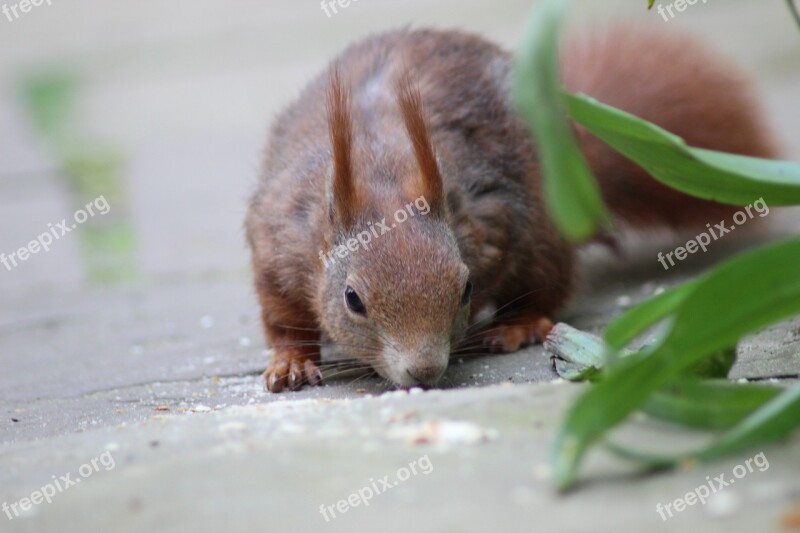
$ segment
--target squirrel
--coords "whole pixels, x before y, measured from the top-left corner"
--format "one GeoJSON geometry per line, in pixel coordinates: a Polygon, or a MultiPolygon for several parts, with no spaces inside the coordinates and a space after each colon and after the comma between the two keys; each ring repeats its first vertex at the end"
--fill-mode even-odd
{"type": "MultiPolygon", "coordinates": [[[[486,352],[510,352],[544,339],[575,285],[575,248],[558,233],[545,208],[536,146],[510,98],[512,54],[482,37],[458,31],[404,29],[371,36],[345,49],[275,120],[266,150],[262,176],[250,202],[245,224],[266,339],[275,351],[263,377],[268,391],[295,390],[322,382],[320,351],[323,338],[367,365],[397,387],[434,386],[446,371],[451,352],[477,348],[486,352]],[[485,308],[496,310],[488,321],[474,319],[485,308]]],[[[619,27],[564,39],[561,66],[564,87],[651,121],[698,147],[765,158],[777,155],[750,83],[738,70],[694,39],[648,28],[619,27]]],[[[729,216],[734,207],[691,197],[655,181],[645,171],[575,124],[574,130],[605,201],[621,224],[637,229],[656,227],[681,229],[729,216]]]]}

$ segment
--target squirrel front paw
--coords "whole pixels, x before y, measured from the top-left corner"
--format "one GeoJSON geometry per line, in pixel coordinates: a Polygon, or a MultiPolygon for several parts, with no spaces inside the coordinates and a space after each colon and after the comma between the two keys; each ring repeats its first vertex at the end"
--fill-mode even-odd
{"type": "Polygon", "coordinates": [[[539,315],[528,316],[509,323],[496,325],[486,330],[483,335],[483,344],[491,353],[508,353],[516,351],[522,347],[539,342],[543,342],[553,327],[553,323],[549,318],[539,315]]]}
{"type": "Polygon", "coordinates": [[[296,391],[301,389],[304,384],[316,386],[322,383],[322,374],[314,357],[304,356],[299,356],[292,354],[283,354],[276,352],[263,374],[265,389],[274,393],[282,392],[288,386],[289,390],[296,391]]]}

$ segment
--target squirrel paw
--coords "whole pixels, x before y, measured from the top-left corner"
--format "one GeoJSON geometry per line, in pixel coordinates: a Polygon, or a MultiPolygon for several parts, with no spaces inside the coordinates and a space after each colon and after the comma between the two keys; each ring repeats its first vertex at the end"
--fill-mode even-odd
{"type": "Polygon", "coordinates": [[[539,342],[543,342],[553,327],[553,323],[549,318],[542,316],[531,316],[506,324],[502,324],[492,327],[485,332],[483,339],[484,346],[492,353],[508,353],[516,351],[522,347],[539,342]]]}
{"type": "Polygon", "coordinates": [[[289,390],[296,391],[301,389],[304,384],[315,386],[322,382],[322,375],[320,369],[312,358],[302,358],[280,355],[276,353],[263,374],[266,390],[275,393],[281,392],[288,386],[289,390]]]}

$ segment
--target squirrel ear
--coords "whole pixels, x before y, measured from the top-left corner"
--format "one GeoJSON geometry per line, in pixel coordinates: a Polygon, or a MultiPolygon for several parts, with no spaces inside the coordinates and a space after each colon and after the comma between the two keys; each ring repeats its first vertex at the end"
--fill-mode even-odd
{"type": "Polygon", "coordinates": [[[414,180],[406,185],[406,192],[411,198],[423,196],[429,204],[434,212],[443,214],[444,201],[443,182],[436,156],[431,142],[427,125],[425,121],[421,95],[417,87],[413,83],[410,76],[407,72],[399,78],[397,85],[397,98],[407,133],[411,141],[419,170],[414,180]]]}
{"type": "Polygon", "coordinates": [[[352,120],[349,95],[342,82],[338,67],[334,66],[331,71],[327,97],[328,127],[332,151],[333,167],[327,183],[328,195],[328,207],[330,222],[346,229],[352,228],[363,208],[363,197],[355,182],[352,157],[352,120]]]}

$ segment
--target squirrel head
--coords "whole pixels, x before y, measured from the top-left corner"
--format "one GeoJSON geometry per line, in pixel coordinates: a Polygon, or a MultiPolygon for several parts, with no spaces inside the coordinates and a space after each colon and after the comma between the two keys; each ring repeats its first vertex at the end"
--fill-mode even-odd
{"type": "Polygon", "coordinates": [[[410,148],[403,164],[396,165],[391,178],[392,185],[381,192],[371,191],[364,185],[368,172],[354,160],[352,119],[349,98],[336,69],[332,70],[328,100],[329,124],[333,163],[327,186],[327,229],[319,256],[324,274],[318,297],[322,325],[341,349],[370,365],[383,377],[401,387],[435,384],[445,372],[451,351],[460,341],[467,327],[472,288],[467,267],[463,261],[449,223],[442,178],[424,118],[420,95],[406,75],[397,83],[397,101],[410,148]]]}

